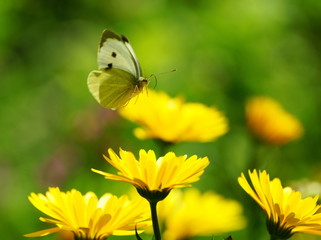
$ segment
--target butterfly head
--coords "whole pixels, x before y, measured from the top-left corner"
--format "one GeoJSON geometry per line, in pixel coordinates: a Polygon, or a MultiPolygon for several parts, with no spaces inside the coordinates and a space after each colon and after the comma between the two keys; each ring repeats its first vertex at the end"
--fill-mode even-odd
{"type": "Polygon", "coordinates": [[[143,90],[145,88],[146,88],[150,81],[148,81],[150,80],[144,77],[139,77],[139,81],[138,88],[139,92],[143,90]]]}

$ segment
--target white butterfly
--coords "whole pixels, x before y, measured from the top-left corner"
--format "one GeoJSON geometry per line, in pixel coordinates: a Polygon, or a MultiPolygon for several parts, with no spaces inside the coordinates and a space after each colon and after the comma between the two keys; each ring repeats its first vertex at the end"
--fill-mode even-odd
{"type": "Polygon", "coordinates": [[[149,80],[143,77],[141,68],[137,58],[128,40],[125,36],[119,35],[107,29],[103,31],[98,52],[98,70],[91,71],[87,80],[87,84],[90,91],[96,100],[104,107],[114,109],[124,106],[132,98],[141,92],[148,84],[149,80]]]}

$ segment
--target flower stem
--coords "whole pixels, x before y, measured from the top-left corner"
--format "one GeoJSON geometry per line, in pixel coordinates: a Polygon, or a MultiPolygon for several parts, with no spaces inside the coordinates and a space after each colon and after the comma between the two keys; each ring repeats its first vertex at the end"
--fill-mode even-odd
{"type": "Polygon", "coordinates": [[[162,154],[162,156],[166,154],[171,146],[174,145],[174,144],[170,142],[166,142],[162,140],[158,139],[156,139],[156,142],[159,148],[160,154],[161,156],[162,154]]]}
{"type": "Polygon", "coordinates": [[[155,239],[156,240],[161,240],[161,236],[160,231],[158,220],[157,213],[157,207],[156,209],[158,201],[149,201],[150,205],[152,220],[153,228],[155,239]]]}

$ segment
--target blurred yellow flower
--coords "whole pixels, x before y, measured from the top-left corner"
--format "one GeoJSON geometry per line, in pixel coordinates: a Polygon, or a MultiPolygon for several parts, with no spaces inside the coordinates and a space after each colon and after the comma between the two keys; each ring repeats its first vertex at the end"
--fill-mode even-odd
{"type": "Polygon", "coordinates": [[[111,194],[104,194],[99,200],[94,193],[90,192],[83,195],[78,191],[74,189],[65,193],[60,191],[58,187],[52,188],[47,191],[46,195],[32,193],[29,197],[30,202],[38,209],[51,218],[40,217],[40,221],[56,225],[56,227],[24,235],[27,237],[33,237],[44,236],[56,232],[63,232],[68,231],[74,233],[75,239],[90,240],[102,240],[111,235],[135,235],[135,227],[140,228],[150,225],[150,221],[144,221],[150,216],[143,205],[140,201],[130,202],[126,195],[119,198],[111,194]]]}
{"type": "Polygon", "coordinates": [[[159,203],[158,209],[160,222],[161,221],[165,223],[164,239],[169,240],[191,239],[197,236],[215,235],[241,229],[245,226],[245,220],[242,214],[242,207],[237,201],[225,199],[223,197],[210,191],[202,194],[196,189],[189,189],[185,191],[176,190],[172,192],[167,199],[159,203]]]}
{"type": "Polygon", "coordinates": [[[301,193],[294,190],[289,187],[283,188],[279,179],[275,177],[271,182],[269,175],[264,171],[260,171],[259,175],[255,169],[253,172],[248,171],[252,185],[249,184],[242,172],[241,176],[237,179],[241,186],[260,206],[266,213],[268,218],[267,223],[267,227],[272,239],[287,239],[295,233],[301,232],[302,233],[307,233],[321,235],[321,205],[317,205],[318,195],[313,198],[309,197],[302,199],[301,193]]]}
{"type": "Polygon", "coordinates": [[[214,107],[208,107],[199,103],[186,103],[181,97],[171,98],[164,92],[156,92],[149,89],[147,95],[140,95],[137,101],[132,101],[125,107],[118,110],[121,115],[129,120],[140,124],[142,127],[135,129],[134,133],[137,138],[142,139],[148,139],[150,138],[159,139],[165,142],[169,142],[174,143],[187,141],[192,142],[209,142],[225,134],[228,130],[228,125],[226,117],[214,107]]]}
{"type": "Polygon", "coordinates": [[[262,139],[270,143],[278,145],[284,144],[290,141],[297,139],[301,137],[303,133],[303,128],[299,120],[289,113],[285,111],[279,103],[274,100],[267,97],[256,97],[249,100],[246,105],[246,116],[248,124],[251,130],[262,139]]]}
{"type": "Polygon", "coordinates": [[[167,153],[166,155],[157,159],[156,158],[154,151],[150,150],[147,152],[144,150],[140,150],[139,155],[139,159],[137,160],[132,152],[125,151],[120,148],[120,158],[112,149],[108,149],[109,157],[104,156],[107,161],[119,171],[118,175],[116,175],[93,169],[93,171],[102,175],[107,179],[129,183],[136,187],[136,188],[141,195],[146,194],[145,198],[149,199],[150,197],[165,198],[172,188],[189,186],[190,183],[197,181],[202,174],[209,163],[208,157],[200,158],[194,155],[188,159],[186,155],[182,156],[177,156],[172,152],[167,153]],[[157,195],[150,196],[151,192],[152,193],[157,195]]]}

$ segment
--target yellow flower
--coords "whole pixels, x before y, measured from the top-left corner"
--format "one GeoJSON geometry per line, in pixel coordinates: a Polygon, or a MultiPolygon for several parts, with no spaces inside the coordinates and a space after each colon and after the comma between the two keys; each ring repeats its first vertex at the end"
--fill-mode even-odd
{"type": "Polygon", "coordinates": [[[202,194],[196,189],[189,189],[186,191],[173,191],[169,197],[159,204],[158,209],[160,221],[164,221],[165,225],[164,239],[170,240],[191,239],[197,236],[215,235],[241,229],[245,226],[245,220],[242,215],[242,207],[237,201],[225,199],[223,197],[210,191],[202,194]]]}
{"type": "Polygon", "coordinates": [[[253,172],[248,171],[252,185],[249,184],[242,172],[241,176],[237,179],[241,186],[260,206],[266,213],[268,218],[267,225],[270,235],[275,238],[286,239],[298,232],[321,235],[321,210],[320,212],[321,205],[316,204],[319,196],[309,197],[302,199],[301,193],[294,190],[289,187],[283,188],[279,179],[277,177],[271,181],[269,175],[264,171],[260,171],[259,175],[255,169],[253,172]]]}
{"type": "Polygon", "coordinates": [[[59,187],[50,188],[45,195],[32,193],[29,197],[30,202],[39,210],[51,218],[40,217],[41,221],[55,225],[57,227],[51,228],[25,235],[27,237],[45,236],[51,233],[68,231],[73,233],[77,239],[88,240],[102,240],[111,235],[135,235],[134,227],[141,228],[151,223],[145,219],[149,216],[144,206],[137,201],[133,202],[129,201],[126,195],[119,198],[108,193],[103,195],[99,200],[94,193],[90,192],[83,195],[78,191],[74,189],[65,193],[60,191],[59,187]]]}
{"type": "Polygon", "coordinates": [[[215,107],[208,107],[199,103],[186,103],[181,97],[171,98],[166,94],[162,92],[156,92],[152,90],[148,90],[148,95],[140,95],[138,100],[130,102],[125,108],[119,109],[119,113],[125,118],[141,125],[142,127],[135,129],[134,133],[138,139],[151,139],[149,138],[159,139],[165,142],[177,143],[178,142],[209,142],[225,134],[228,130],[228,126],[227,119],[215,107]]]}
{"type": "Polygon", "coordinates": [[[272,99],[265,97],[257,97],[249,100],[246,105],[246,115],[248,124],[251,130],[262,139],[272,144],[281,145],[293,140],[297,139],[301,137],[303,133],[303,128],[300,122],[292,115],[284,110],[280,104],[272,99]]]}
{"type": "Polygon", "coordinates": [[[93,171],[102,175],[107,179],[129,183],[135,186],[139,193],[144,197],[150,200],[151,198],[155,197],[160,200],[164,199],[173,188],[189,186],[190,183],[197,181],[202,174],[209,163],[208,157],[200,158],[194,155],[188,159],[186,155],[182,156],[176,156],[174,153],[170,152],[164,156],[157,159],[156,158],[154,151],[150,150],[147,152],[144,150],[140,150],[139,155],[139,159],[138,161],[132,153],[120,149],[120,158],[112,149],[108,149],[109,157],[104,156],[107,161],[119,171],[118,175],[116,175],[93,169],[93,171]],[[148,195],[152,193],[152,196],[148,195]]]}

